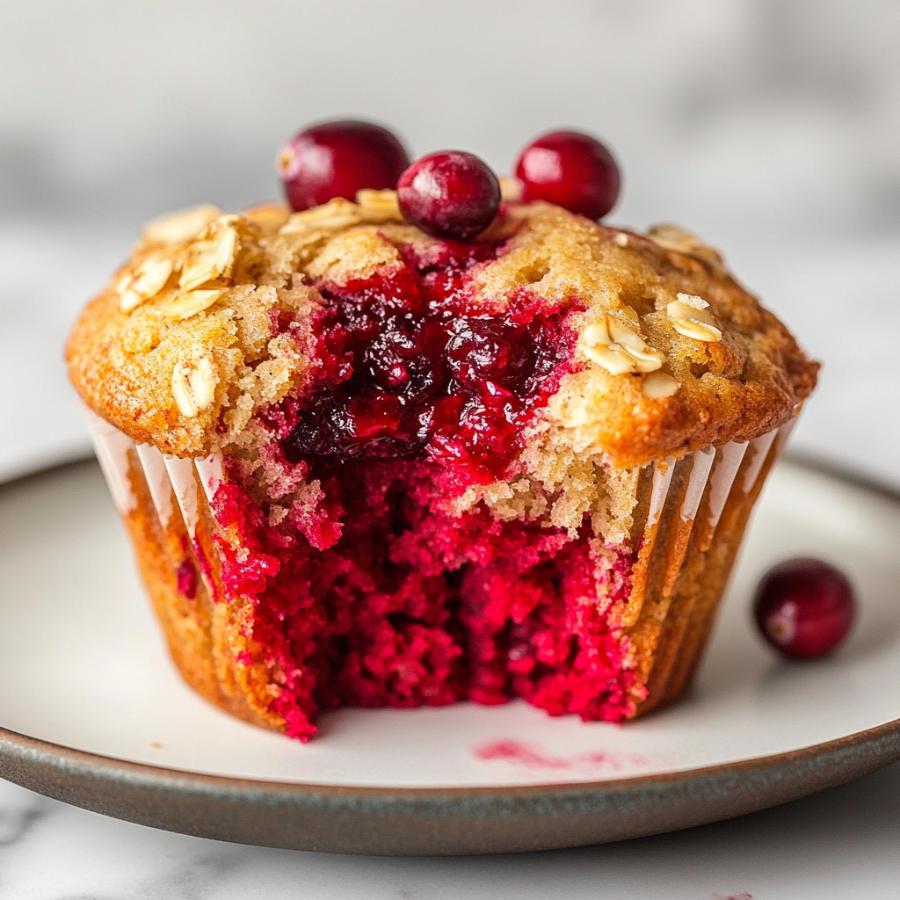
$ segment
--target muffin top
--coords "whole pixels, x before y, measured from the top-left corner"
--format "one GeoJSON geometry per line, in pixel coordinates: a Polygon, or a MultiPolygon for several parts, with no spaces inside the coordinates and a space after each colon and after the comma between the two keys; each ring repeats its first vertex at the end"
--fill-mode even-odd
{"type": "MultiPolygon", "coordinates": [[[[207,205],[150,222],[130,257],[103,291],[86,305],[66,345],[70,377],[88,406],[132,438],[182,457],[229,451],[251,421],[315,390],[322,383],[323,351],[330,361],[337,351],[322,346],[322,323],[335,302],[365,304],[374,284],[389,285],[398,302],[409,284],[430,304],[440,285],[440,302],[468,321],[523,321],[565,313],[567,360],[527,428],[622,469],[732,441],[751,439],[789,420],[815,384],[818,365],[806,358],[787,328],[731,277],[717,252],[675,226],[655,226],[644,235],[595,223],[550,204],[507,202],[493,225],[475,241],[455,242],[435,238],[402,221],[394,191],[361,191],[356,203],[339,199],[297,214],[273,204],[230,215],[207,205]]],[[[465,350],[477,364],[486,341],[483,336],[465,350]]],[[[401,317],[415,318],[416,311],[406,306],[401,317]]],[[[546,328],[533,341],[548,341],[546,328]]]]}

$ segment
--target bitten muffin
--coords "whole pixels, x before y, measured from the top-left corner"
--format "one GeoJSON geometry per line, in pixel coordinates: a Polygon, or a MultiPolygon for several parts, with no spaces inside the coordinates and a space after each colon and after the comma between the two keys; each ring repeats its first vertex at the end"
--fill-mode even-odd
{"type": "Polygon", "coordinates": [[[99,421],[100,451],[134,545],[139,568],[181,674],[206,698],[242,718],[305,740],[315,734],[318,713],[338,706],[435,706],[465,699],[492,704],[519,697],[550,712],[620,722],[680,695],[697,664],[754,501],[790,423],[815,384],[817,370],[782,324],[731,277],[718,253],[673,225],[653,228],[645,235],[601,225],[546,203],[507,202],[493,225],[474,241],[439,240],[402,221],[393,191],[361,191],[356,203],[339,199],[297,214],[273,204],[234,215],[204,206],[149,224],[129,261],[79,318],[66,348],[71,381],[99,421]]]}

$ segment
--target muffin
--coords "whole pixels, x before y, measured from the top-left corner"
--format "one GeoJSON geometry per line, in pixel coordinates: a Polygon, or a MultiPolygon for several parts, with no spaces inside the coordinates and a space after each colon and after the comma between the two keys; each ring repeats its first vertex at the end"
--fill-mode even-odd
{"type": "Polygon", "coordinates": [[[643,234],[602,225],[546,202],[506,201],[490,228],[467,241],[435,237],[403,220],[394,191],[365,191],[296,213],[276,204],[229,215],[213,207],[196,208],[150,223],[128,262],[82,313],[67,342],[71,380],[89,409],[99,458],[133,543],[137,565],[176,665],[193,689],[235,716],[305,741],[315,735],[320,712],[339,707],[433,707],[464,700],[495,705],[519,697],[551,714],[620,722],[670,702],[683,692],[697,666],[754,502],[804,400],[814,387],[817,370],[782,324],[730,276],[719,254],[682,229],[660,225],[643,234]]]}

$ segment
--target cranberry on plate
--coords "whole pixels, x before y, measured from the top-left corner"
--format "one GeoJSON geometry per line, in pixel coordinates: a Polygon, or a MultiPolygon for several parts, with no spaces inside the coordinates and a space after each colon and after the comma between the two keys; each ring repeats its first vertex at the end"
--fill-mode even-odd
{"type": "Polygon", "coordinates": [[[594,137],[578,131],[564,130],[544,134],[533,141],[523,150],[516,164],[515,173],[522,186],[524,201],[541,200],[556,204],[572,212],[594,219],[600,219],[614,207],[618,197],[621,179],[616,161],[606,147],[594,137]]]}
{"type": "Polygon", "coordinates": [[[761,579],[754,599],[754,613],[757,624],[766,641],[789,658],[812,659],[830,653],[846,636],[854,620],[855,602],[853,588],[844,574],[828,563],[810,558],[795,558],[774,566],[761,579]]]}
{"type": "Polygon", "coordinates": [[[289,204],[297,212],[338,197],[354,199],[358,190],[394,188],[400,175],[409,163],[408,154],[399,139],[386,128],[365,121],[346,120],[327,122],[312,126],[296,134],[278,154],[278,167],[289,204]]]}
{"type": "Polygon", "coordinates": [[[404,171],[398,183],[398,202],[405,219],[432,235],[463,240],[474,237],[491,223],[499,210],[501,196],[498,179],[487,165],[475,155],[462,151],[440,151],[421,158],[404,171]]]}

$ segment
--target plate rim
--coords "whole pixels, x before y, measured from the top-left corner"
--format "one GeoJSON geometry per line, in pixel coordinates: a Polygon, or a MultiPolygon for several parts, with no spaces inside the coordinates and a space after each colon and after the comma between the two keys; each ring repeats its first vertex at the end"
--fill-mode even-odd
{"type": "Polygon", "coordinates": [[[58,745],[0,728],[0,777],[68,804],[134,823],[195,836],[284,849],[392,856],[453,856],[524,852],[568,848],[648,836],[725,820],[777,806],[847,782],[900,760],[900,718],[879,726],[829,741],[782,753],[694,769],[602,781],[520,786],[420,788],[361,787],[263,781],[189,772],[121,760],[58,745]]]}
{"type": "MultiPolygon", "coordinates": [[[[520,785],[392,787],[258,779],[199,772],[126,760],[26,735],[0,725],[0,777],[52,797],[127,820],[200,836],[300,849],[397,854],[480,853],[552,848],[646,835],[728,818],[793,800],[868,773],[900,759],[900,717],[851,734],[778,753],[674,771],[616,778],[520,785]],[[191,803],[206,801],[211,812],[250,806],[294,811],[295,827],[313,828],[318,821],[309,815],[326,815],[326,839],[306,831],[283,838],[256,820],[223,823],[186,820],[176,801],[191,803]],[[572,814],[593,813],[593,821],[575,828],[571,836],[537,839],[522,828],[548,812],[572,814]],[[466,834],[462,825],[474,816],[518,821],[498,843],[466,834]],[[387,813],[411,823],[442,819],[452,827],[437,830],[438,846],[431,831],[418,839],[414,828],[398,828],[392,836],[378,833],[377,822],[387,813]],[[640,820],[658,801],[680,797],[694,812],[680,824],[640,820]],[[331,818],[342,821],[347,810],[375,820],[354,838],[337,837],[331,818]],[[611,812],[631,812],[609,832],[611,812]],[[119,801],[103,789],[125,792],[119,801]]],[[[791,453],[788,461],[899,504],[900,491],[821,461],[791,453]]],[[[0,484],[0,493],[25,482],[87,462],[88,458],[45,468],[0,484]]]]}
{"type": "Polygon", "coordinates": [[[787,751],[705,766],[621,778],[519,785],[420,787],[385,787],[247,778],[194,771],[131,761],[44,740],[0,726],[0,776],[4,773],[4,760],[11,760],[30,765],[42,764],[63,769],[89,771],[102,774],[111,782],[125,781],[157,787],[164,786],[206,794],[224,794],[227,786],[239,785],[250,793],[306,796],[314,793],[321,799],[364,796],[385,799],[455,799],[461,796],[491,798],[574,793],[587,790],[621,790],[627,787],[708,779],[719,775],[747,771],[769,770],[780,764],[795,765],[846,750],[861,749],[886,741],[889,747],[895,743],[896,761],[900,761],[900,717],[851,734],[787,751]]]}

